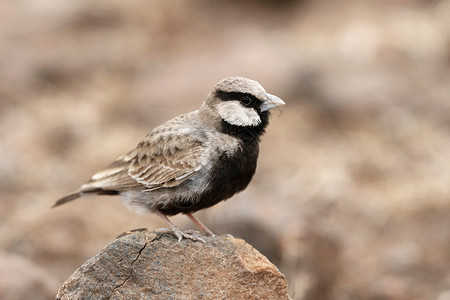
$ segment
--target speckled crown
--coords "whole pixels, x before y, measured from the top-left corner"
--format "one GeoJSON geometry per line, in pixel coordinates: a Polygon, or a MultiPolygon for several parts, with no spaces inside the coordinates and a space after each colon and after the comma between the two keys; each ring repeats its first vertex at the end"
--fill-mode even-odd
{"type": "Polygon", "coordinates": [[[234,76],[236,77],[230,77],[223,79],[216,84],[215,89],[216,91],[229,92],[236,92],[247,93],[252,95],[262,100],[266,98],[266,91],[257,81],[242,77],[234,76]]]}

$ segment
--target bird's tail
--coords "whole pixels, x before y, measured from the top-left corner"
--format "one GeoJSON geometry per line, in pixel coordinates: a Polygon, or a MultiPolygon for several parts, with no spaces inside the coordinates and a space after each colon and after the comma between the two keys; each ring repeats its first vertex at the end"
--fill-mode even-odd
{"type": "Polygon", "coordinates": [[[61,205],[76,199],[80,197],[81,196],[80,192],[74,192],[58,200],[52,207],[53,208],[61,205]]]}

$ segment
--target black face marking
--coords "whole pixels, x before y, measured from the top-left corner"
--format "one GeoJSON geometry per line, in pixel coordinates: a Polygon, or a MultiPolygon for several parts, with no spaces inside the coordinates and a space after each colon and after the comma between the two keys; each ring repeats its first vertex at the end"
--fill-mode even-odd
{"type": "Polygon", "coordinates": [[[220,91],[220,90],[215,92],[216,96],[222,100],[223,101],[240,101],[241,104],[247,107],[250,107],[255,108],[259,115],[260,111],[260,106],[262,103],[262,101],[251,94],[247,93],[237,92],[228,92],[220,91]]]}
{"type": "Polygon", "coordinates": [[[260,137],[264,134],[266,128],[269,122],[269,111],[261,112],[261,107],[262,101],[251,94],[238,92],[225,92],[220,90],[215,92],[217,97],[224,101],[239,101],[245,106],[254,108],[257,112],[261,119],[261,123],[257,126],[239,126],[230,124],[223,120],[220,129],[221,132],[235,136],[239,138],[246,143],[257,141],[259,141],[260,137]],[[251,100],[248,106],[243,103],[243,98],[248,98],[251,100]]]}
{"type": "Polygon", "coordinates": [[[256,126],[239,126],[230,124],[223,120],[222,119],[221,127],[219,131],[223,133],[235,136],[242,140],[244,144],[250,144],[254,142],[259,142],[261,136],[265,133],[265,129],[269,122],[269,117],[270,113],[266,110],[265,112],[259,113],[262,123],[256,126]]]}

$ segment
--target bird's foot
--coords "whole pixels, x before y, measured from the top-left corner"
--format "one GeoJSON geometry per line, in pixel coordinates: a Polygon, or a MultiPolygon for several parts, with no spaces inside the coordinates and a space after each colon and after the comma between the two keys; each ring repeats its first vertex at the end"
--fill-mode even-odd
{"type": "Polygon", "coordinates": [[[191,230],[183,231],[178,228],[179,227],[174,226],[170,228],[160,228],[156,230],[157,232],[168,233],[174,234],[178,239],[178,241],[180,241],[184,238],[185,239],[189,239],[193,241],[198,241],[202,242],[206,244],[206,241],[200,237],[201,233],[197,231],[191,230]]]}
{"type": "Polygon", "coordinates": [[[193,230],[187,230],[184,232],[190,233],[194,233],[201,234],[208,237],[215,237],[216,235],[211,231],[207,228],[205,226],[205,230],[203,231],[204,230],[199,231],[193,230]]]}
{"type": "Polygon", "coordinates": [[[213,232],[208,229],[207,230],[205,233],[206,236],[212,237],[216,237],[216,236],[213,232]]]}

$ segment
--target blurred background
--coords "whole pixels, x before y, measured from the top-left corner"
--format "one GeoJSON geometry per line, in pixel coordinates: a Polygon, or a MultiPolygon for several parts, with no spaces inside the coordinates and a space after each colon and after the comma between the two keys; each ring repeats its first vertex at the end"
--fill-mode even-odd
{"type": "MultiPolygon", "coordinates": [[[[3,0],[0,6],[0,299],[53,299],[60,285],[82,264],[124,231],[145,227],[152,229],[166,226],[156,215],[136,215],[125,208],[117,197],[94,197],[81,199],[56,209],[49,209],[57,199],[75,189],[95,172],[135,146],[153,127],[177,115],[197,109],[217,81],[228,76],[239,75],[259,81],[267,91],[284,99],[287,105],[272,113],[271,123],[263,139],[257,175],[245,192],[196,215],[218,234],[230,233],[249,242],[269,258],[286,276],[294,299],[450,299],[450,0],[381,0],[225,1],[103,0],[95,1],[3,0]]],[[[192,228],[193,224],[183,215],[171,219],[182,228],[192,228]]]]}

